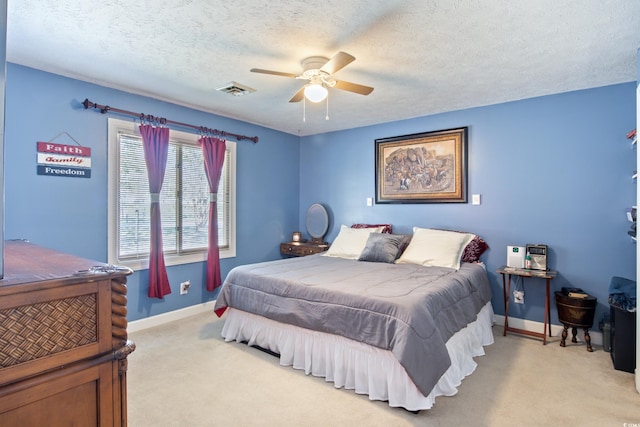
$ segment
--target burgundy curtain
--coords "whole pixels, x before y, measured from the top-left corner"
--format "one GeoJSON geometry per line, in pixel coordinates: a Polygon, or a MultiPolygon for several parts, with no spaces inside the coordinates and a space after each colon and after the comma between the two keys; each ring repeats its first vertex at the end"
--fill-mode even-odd
{"type": "Polygon", "coordinates": [[[142,124],[140,127],[148,176],[151,199],[151,221],[150,238],[151,242],[149,261],[149,282],[148,297],[153,298],[163,298],[165,294],[170,294],[171,290],[166,271],[163,250],[159,196],[164,178],[169,146],[169,129],[165,127],[157,127],[142,124]]]}
{"type": "Polygon", "coordinates": [[[207,268],[206,287],[208,291],[212,291],[222,284],[221,278],[218,241],[217,206],[217,192],[225,157],[226,145],[225,140],[206,136],[199,138],[199,143],[202,149],[204,160],[204,164],[210,191],[209,223],[208,238],[208,245],[207,268]]]}

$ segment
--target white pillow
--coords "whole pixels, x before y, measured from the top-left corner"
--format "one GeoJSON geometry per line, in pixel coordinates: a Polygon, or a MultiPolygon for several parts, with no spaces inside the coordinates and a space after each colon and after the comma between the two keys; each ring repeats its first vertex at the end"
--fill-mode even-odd
{"type": "Polygon", "coordinates": [[[396,263],[408,263],[417,264],[425,266],[435,266],[452,268],[458,270],[460,267],[460,259],[465,247],[475,236],[474,234],[456,232],[441,230],[414,227],[414,231],[413,236],[408,246],[396,263]]]}
{"type": "Polygon", "coordinates": [[[365,247],[369,236],[373,232],[381,232],[384,227],[366,228],[352,228],[342,225],[338,235],[327,251],[322,254],[325,256],[338,257],[350,259],[358,259],[361,253],[365,247]]]}

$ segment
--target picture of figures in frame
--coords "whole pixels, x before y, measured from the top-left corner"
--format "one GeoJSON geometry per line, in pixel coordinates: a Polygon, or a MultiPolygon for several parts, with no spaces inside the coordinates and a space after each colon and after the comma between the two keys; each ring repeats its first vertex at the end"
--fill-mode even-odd
{"type": "Polygon", "coordinates": [[[375,161],[376,203],[467,203],[467,127],[379,139],[375,141],[375,161]]]}

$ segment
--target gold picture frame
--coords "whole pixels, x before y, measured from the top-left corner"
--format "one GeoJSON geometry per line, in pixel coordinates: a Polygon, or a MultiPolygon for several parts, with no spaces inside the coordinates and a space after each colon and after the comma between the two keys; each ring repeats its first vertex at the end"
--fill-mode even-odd
{"type": "Polygon", "coordinates": [[[375,169],[376,203],[467,203],[467,127],[378,139],[375,140],[375,169]]]}

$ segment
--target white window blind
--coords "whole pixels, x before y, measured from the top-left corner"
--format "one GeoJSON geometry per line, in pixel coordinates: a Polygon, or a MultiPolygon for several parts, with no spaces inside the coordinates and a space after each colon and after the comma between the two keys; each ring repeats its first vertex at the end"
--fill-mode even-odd
{"type": "MultiPolygon", "coordinates": [[[[205,260],[208,244],[209,191],[201,148],[197,144],[197,136],[172,130],[163,186],[160,195],[163,247],[167,265],[205,260]],[[180,134],[177,139],[173,134],[180,134]]],[[[110,146],[110,159],[113,151],[117,151],[116,161],[117,167],[113,174],[118,176],[110,178],[110,195],[117,207],[117,212],[110,216],[110,263],[114,256],[119,264],[139,263],[148,259],[150,244],[150,199],[147,174],[141,137],[134,130],[112,127],[110,119],[110,139],[116,147],[110,146]],[[111,188],[115,180],[115,189],[111,188]]],[[[217,197],[218,244],[222,257],[235,255],[234,229],[235,211],[235,144],[228,141],[217,197]]],[[[140,263],[137,268],[145,268],[140,263]]]]}

